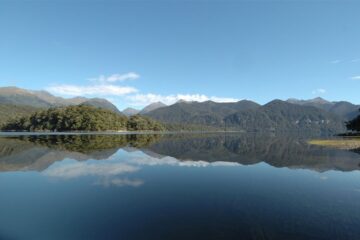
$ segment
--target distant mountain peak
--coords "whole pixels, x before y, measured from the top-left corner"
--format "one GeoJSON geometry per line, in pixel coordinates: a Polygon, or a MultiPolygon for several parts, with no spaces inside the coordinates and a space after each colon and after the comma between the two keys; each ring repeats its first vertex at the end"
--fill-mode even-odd
{"type": "Polygon", "coordinates": [[[327,104],[332,103],[320,97],[316,97],[316,98],[308,100],[310,102],[322,104],[327,104]]]}
{"type": "Polygon", "coordinates": [[[44,90],[29,90],[11,86],[9,87],[0,87],[0,103],[5,104],[10,104],[20,106],[27,106],[39,108],[59,107],[62,106],[75,105],[84,104],[112,110],[118,113],[121,113],[114,105],[105,99],[99,98],[91,98],[91,99],[83,97],[65,98],[55,96],[48,92],[44,90]]]}
{"type": "Polygon", "coordinates": [[[139,113],[140,114],[145,114],[150,112],[159,108],[166,107],[167,105],[159,101],[157,102],[155,102],[148,105],[142,109],[139,113]]]}
{"type": "Polygon", "coordinates": [[[282,104],[289,103],[289,102],[278,99],[275,99],[271,101],[264,105],[278,104],[282,104]]]}
{"type": "Polygon", "coordinates": [[[141,111],[130,107],[127,108],[122,111],[122,112],[124,115],[129,116],[135,115],[139,113],[141,111]]]}
{"type": "Polygon", "coordinates": [[[0,87],[0,93],[3,94],[31,94],[31,91],[28,91],[24,89],[13,86],[8,86],[10,87],[0,87]]]}
{"type": "Polygon", "coordinates": [[[187,101],[183,99],[179,99],[176,103],[189,103],[191,101],[187,101]]]}
{"type": "Polygon", "coordinates": [[[291,103],[298,103],[304,100],[300,100],[296,98],[289,98],[285,101],[291,103]]]}
{"type": "Polygon", "coordinates": [[[85,101],[86,102],[81,103],[81,105],[85,105],[92,106],[96,107],[110,110],[116,113],[121,114],[121,113],[116,106],[109,101],[105,99],[99,98],[92,98],[85,101]]]}
{"type": "Polygon", "coordinates": [[[301,99],[291,98],[287,99],[286,102],[298,104],[304,105],[309,104],[332,104],[331,102],[324,99],[320,97],[316,97],[316,98],[305,100],[301,99]]]}

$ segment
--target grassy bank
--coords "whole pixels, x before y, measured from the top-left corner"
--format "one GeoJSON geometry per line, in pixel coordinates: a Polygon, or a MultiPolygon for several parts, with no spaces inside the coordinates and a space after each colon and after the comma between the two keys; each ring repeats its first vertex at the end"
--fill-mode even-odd
{"type": "Polygon", "coordinates": [[[348,150],[359,149],[360,147],[360,137],[343,137],[345,138],[331,139],[317,139],[311,140],[307,143],[314,145],[322,146],[340,149],[348,150]]]}

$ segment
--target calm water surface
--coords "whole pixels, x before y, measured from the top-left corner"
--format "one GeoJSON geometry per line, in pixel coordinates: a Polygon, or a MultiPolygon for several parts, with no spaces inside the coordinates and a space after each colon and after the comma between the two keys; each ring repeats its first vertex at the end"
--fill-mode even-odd
{"type": "Polygon", "coordinates": [[[323,148],[306,144],[306,138],[294,137],[235,134],[175,134],[171,135],[112,135],[0,136],[0,239],[18,240],[81,239],[274,239],[360,239],[360,154],[353,152],[323,148]]]}

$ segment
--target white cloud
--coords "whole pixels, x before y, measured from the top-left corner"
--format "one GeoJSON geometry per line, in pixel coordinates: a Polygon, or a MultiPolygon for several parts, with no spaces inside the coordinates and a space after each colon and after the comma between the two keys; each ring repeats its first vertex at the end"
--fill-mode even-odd
{"type": "Polygon", "coordinates": [[[46,88],[46,90],[55,94],[65,95],[72,96],[98,95],[102,95],[102,96],[106,95],[121,96],[128,94],[135,93],[137,92],[137,89],[132,87],[126,86],[119,86],[107,84],[102,84],[98,85],[83,86],[73,85],[57,85],[46,88]]]}
{"type": "Polygon", "coordinates": [[[317,89],[313,91],[312,90],[312,94],[316,95],[325,94],[326,92],[326,90],[321,88],[317,89]]]}
{"type": "Polygon", "coordinates": [[[100,97],[108,99],[112,102],[115,103],[120,100],[125,101],[128,105],[141,107],[152,103],[160,101],[168,105],[172,104],[180,100],[202,102],[210,100],[216,102],[236,102],[240,99],[214,96],[209,96],[202,94],[177,94],[163,95],[150,93],[146,94],[134,94],[140,92],[135,87],[118,85],[117,82],[121,82],[125,81],[138,79],[140,75],[134,72],[129,72],[124,74],[113,74],[108,76],[102,75],[96,78],[87,79],[93,83],[91,84],[80,85],[72,84],[62,84],[50,86],[44,89],[46,90],[56,95],[56,94],[64,96],[81,96],[100,97]]]}
{"type": "Polygon", "coordinates": [[[116,73],[109,76],[101,75],[99,77],[95,78],[90,78],[89,80],[91,81],[103,83],[108,83],[121,82],[129,80],[135,80],[141,77],[140,76],[140,75],[134,72],[128,72],[130,73],[120,74],[116,73]]]}
{"type": "Polygon", "coordinates": [[[217,102],[234,102],[239,101],[239,99],[231,98],[218,97],[214,96],[210,97],[202,94],[183,94],[165,95],[153,94],[149,93],[151,94],[138,94],[126,96],[126,100],[128,100],[131,105],[138,106],[142,106],[147,105],[151,103],[160,101],[168,105],[172,104],[180,100],[191,101],[203,102],[209,100],[217,102]]]}
{"type": "Polygon", "coordinates": [[[360,80],[360,75],[356,75],[358,76],[352,76],[351,79],[354,80],[360,80]]]}
{"type": "Polygon", "coordinates": [[[360,60],[360,58],[354,58],[356,59],[352,59],[351,62],[359,62],[360,60]]]}

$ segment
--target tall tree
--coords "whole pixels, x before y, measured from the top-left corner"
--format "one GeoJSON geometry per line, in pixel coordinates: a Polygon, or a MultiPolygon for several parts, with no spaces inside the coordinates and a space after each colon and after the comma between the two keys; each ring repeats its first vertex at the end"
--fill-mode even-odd
{"type": "MultiPolygon", "coordinates": [[[[346,126],[348,130],[360,132],[360,115],[358,116],[352,120],[346,123],[346,126]]],[[[359,110],[360,112],[360,109],[359,110]]]]}

